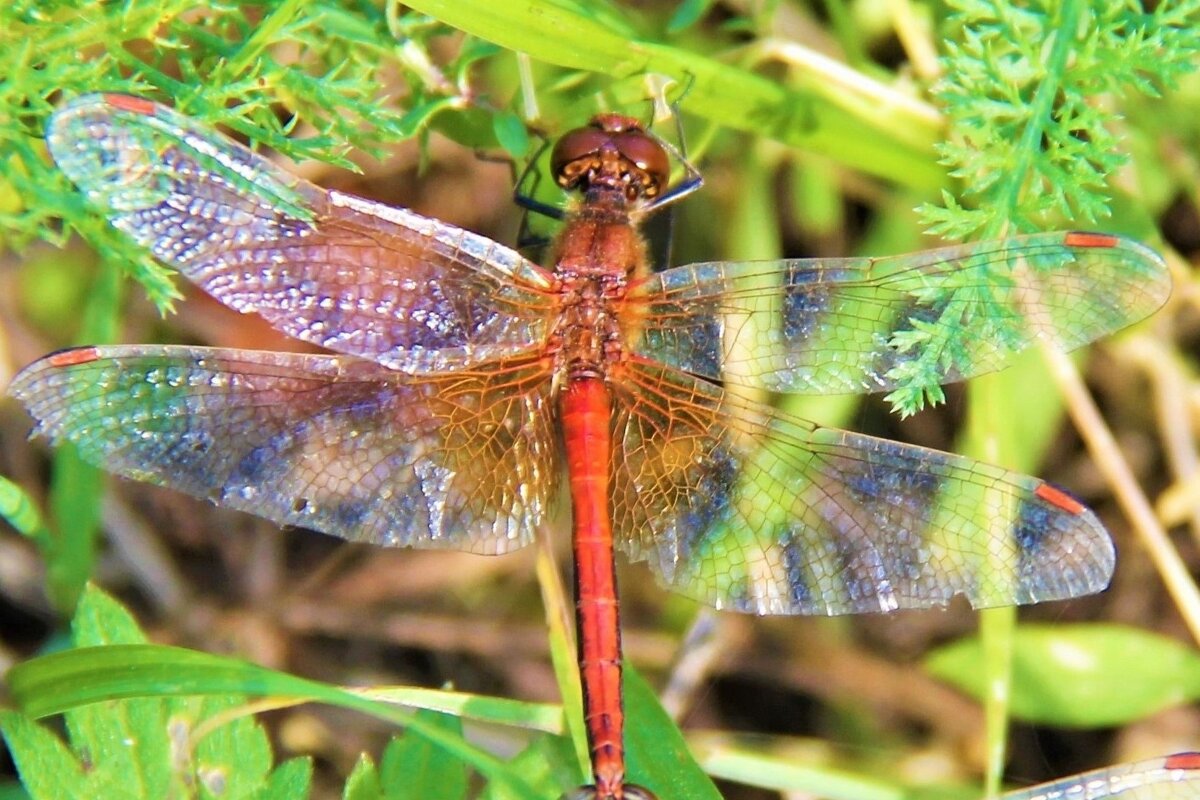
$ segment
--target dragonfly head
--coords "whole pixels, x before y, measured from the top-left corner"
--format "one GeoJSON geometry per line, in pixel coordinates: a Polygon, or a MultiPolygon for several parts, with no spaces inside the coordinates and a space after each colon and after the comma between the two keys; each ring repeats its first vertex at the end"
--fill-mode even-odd
{"type": "Polygon", "coordinates": [[[604,114],[596,117],[586,126],[572,130],[561,137],[552,151],[551,168],[558,186],[587,193],[591,188],[602,188],[621,192],[628,203],[640,199],[654,199],[664,191],[670,179],[670,161],[664,146],[634,118],[616,114],[604,114]]]}

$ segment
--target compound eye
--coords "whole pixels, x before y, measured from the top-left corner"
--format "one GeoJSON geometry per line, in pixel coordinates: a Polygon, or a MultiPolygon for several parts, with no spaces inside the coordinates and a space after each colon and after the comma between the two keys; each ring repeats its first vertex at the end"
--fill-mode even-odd
{"type": "Polygon", "coordinates": [[[611,134],[591,126],[573,129],[560,137],[551,153],[551,171],[558,184],[565,187],[572,185],[587,169],[588,165],[596,161],[600,150],[611,141],[611,134]]]}
{"type": "Polygon", "coordinates": [[[642,193],[647,197],[653,197],[659,194],[668,184],[670,177],[670,164],[668,156],[663,147],[658,141],[641,129],[636,129],[614,135],[613,140],[621,156],[647,176],[648,184],[642,193]]]}

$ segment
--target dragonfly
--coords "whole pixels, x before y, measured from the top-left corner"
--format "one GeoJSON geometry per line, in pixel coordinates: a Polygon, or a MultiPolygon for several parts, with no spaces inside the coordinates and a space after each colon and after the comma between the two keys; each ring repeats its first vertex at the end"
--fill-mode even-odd
{"type": "Polygon", "coordinates": [[[1162,757],[1104,768],[1029,788],[1007,793],[1000,800],[1111,800],[1192,800],[1200,795],[1200,752],[1183,752],[1162,757]]]}
{"type": "Polygon", "coordinates": [[[418,214],[311,184],[171,108],[131,95],[93,94],[69,101],[51,117],[46,138],[53,160],[109,223],[221,302],[329,353],[303,354],[164,345],[85,346],[49,354],[18,373],[10,388],[51,443],[74,442],[83,458],[129,478],[169,487],[271,520],[377,545],[503,554],[528,544],[567,496],[571,510],[578,658],[593,782],[571,792],[575,800],[651,800],[655,793],[626,779],[619,614],[614,550],[647,564],[661,585],[716,607],[757,614],[846,614],[941,606],[960,593],[977,607],[1071,598],[1103,590],[1114,568],[1113,542],[1092,511],[1051,483],[955,455],[810,423],[734,390],[739,383],[778,392],[859,393],[896,390],[916,371],[950,382],[1000,369],[1018,352],[1041,343],[1072,350],[1146,316],[1164,303],[1171,286],[1162,258],[1136,241],[1106,233],[1052,232],[877,258],[698,263],[654,272],[648,267],[638,223],[680,196],[671,148],[633,118],[608,113],[562,136],[550,154],[556,182],[573,197],[544,267],[485,237],[418,214]],[[959,332],[950,344],[921,336],[949,319],[959,332]]]}

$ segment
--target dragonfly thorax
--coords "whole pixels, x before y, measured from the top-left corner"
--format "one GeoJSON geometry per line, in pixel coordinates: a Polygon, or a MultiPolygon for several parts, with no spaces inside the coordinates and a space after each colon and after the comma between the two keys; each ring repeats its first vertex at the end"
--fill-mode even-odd
{"type": "Polygon", "coordinates": [[[572,376],[602,376],[608,364],[621,358],[624,339],[617,313],[632,281],[642,276],[645,270],[645,248],[635,222],[640,200],[649,186],[657,194],[658,178],[666,179],[665,154],[662,174],[647,181],[656,168],[637,166],[631,153],[636,146],[621,136],[642,136],[661,151],[659,145],[638,128],[629,133],[620,125],[637,123],[626,118],[600,118],[592,127],[580,129],[564,137],[555,151],[555,159],[579,153],[559,166],[560,182],[566,181],[583,190],[584,198],[570,213],[553,251],[553,268],[563,301],[555,335],[559,366],[572,376]]]}
{"type": "Polygon", "coordinates": [[[622,341],[620,323],[613,311],[615,301],[625,292],[624,276],[597,274],[576,274],[568,276],[563,283],[565,302],[554,337],[559,367],[572,377],[579,377],[583,375],[603,376],[606,365],[621,357],[622,341]]]}

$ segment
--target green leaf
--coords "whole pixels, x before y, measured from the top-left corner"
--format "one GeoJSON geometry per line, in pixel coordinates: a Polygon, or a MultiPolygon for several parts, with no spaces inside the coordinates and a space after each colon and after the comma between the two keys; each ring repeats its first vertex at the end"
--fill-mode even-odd
{"type": "Polygon", "coordinates": [[[274,769],[265,785],[249,796],[255,800],[292,800],[306,797],[310,794],[313,768],[311,757],[298,757],[286,761],[274,769]]]}
{"type": "Polygon", "coordinates": [[[461,30],[543,62],[596,73],[615,80],[650,73],[669,75],[680,86],[688,86],[684,109],[732,129],[773,137],[784,143],[827,155],[843,164],[911,186],[929,190],[943,185],[946,176],[931,157],[937,126],[926,116],[913,112],[911,103],[881,104],[877,95],[861,94],[864,81],[842,82],[826,74],[797,72],[797,88],[791,88],[713,58],[641,36],[632,24],[605,5],[570,0],[497,3],[492,0],[422,0],[407,4],[461,30]]]}
{"type": "MultiPolygon", "coordinates": [[[[1200,653],[1173,640],[1134,628],[1100,624],[1065,626],[1024,625],[1017,629],[1014,641],[1012,715],[1031,722],[1074,727],[1100,727],[1117,725],[1140,719],[1166,708],[1200,698],[1200,653]]],[[[942,648],[929,656],[924,664],[931,673],[979,699],[985,695],[983,652],[978,638],[967,638],[942,648]]]]}
{"type": "Polygon", "coordinates": [[[75,647],[82,648],[121,644],[126,645],[146,644],[147,639],[134,618],[120,603],[95,586],[87,586],[84,591],[72,622],[72,633],[75,647]]]}
{"type": "MultiPolygon", "coordinates": [[[[508,762],[509,767],[521,774],[538,796],[553,800],[560,798],[564,787],[571,787],[579,781],[574,770],[574,754],[571,741],[563,736],[543,736],[535,736],[528,746],[508,762]]],[[[510,789],[492,781],[488,785],[479,800],[526,800],[513,794],[510,789]]]]}
{"type": "Polygon", "coordinates": [[[397,724],[407,725],[449,748],[486,775],[504,772],[496,759],[437,729],[431,728],[404,710],[337,687],[310,681],[238,660],[179,648],[149,645],[113,645],[60,652],[27,661],[13,668],[8,676],[11,695],[26,714],[46,716],[104,700],[155,696],[248,694],[286,698],[296,701],[318,700],[363,712],[397,724]]]}
{"type": "MultiPolygon", "coordinates": [[[[75,625],[77,639],[88,644],[104,643],[51,654],[19,664],[7,674],[11,696],[26,714],[42,716],[65,712],[73,746],[87,752],[93,768],[87,775],[93,788],[82,796],[106,796],[94,787],[111,780],[118,786],[130,781],[143,793],[131,796],[160,797],[181,793],[184,774],[199,784],[202,792],[218,797],[244,796],[307,784],[308,767],[298,764],[271,772],[271,747],[255,719],[236,713],[244,704],[243,694],[287,698],[292,702],[319,700],[367,713],[408,728],[405,740],[418,747],[411,734],[433,744],[439,761],[453,766],[437,770],[444,788],[458,779],[447,778],[469,765],[516,797],[534,796],[520,773],[463,741],[457,719],[448,722],[445,714],[413,714],[392,704],[373,699],[370,692],[356,693],[227,658],[177,648],[137,644],[145,638],[126,611],[97,589],[88,589],[82,598],[75,625]],[[181,770],[177,751],[182,741],[190,758],[181,770]]],[[[503,722],[524,718],[516,710],[524,704],[445,693],[447,697],[435,703],[428,690],[417,690],[414,697],[427,705],[494,714],[503,722]]],[[[542,725],[561,725],[561,714],[534,704],[524,717],[542,725]]],[[[403,695],[403,690],[390,689],[387,696],[403,695]]]]}
{"type": "Polygon", "coordinates": [[[950,3],[955,28],[944,38],[943,76],[934,90],[951,120],[951,137],[937,147],[943,161],[963,183],[965,203],[944,197],[944,208],[925,207],[922,211],[931,230],[959,238],[971,236],[990,238],[1010,228],[1021,231],[1052,226],[1062,217],[1088,223],[1110,216],[1108,177],[1127,160],[1110,125],[1114,115],[1094,98],[1131,91],[1155,95],[1160,85],[1172,85],[1181,75],[1195,70],[1200,44],[1195,25],[1196,3],[1159,4],[1152,13],[1143,13],[1129,4],[1089,0],[1036,0],[1017,8],[1005,0],[956,0],[950,3]]]}
{"type": "Polygon", "coordinates": [[[432,127],[461,145],[479,150],[495,148],[498,144],[494,115],[482,109],[466,109],[453,114],[441,113],[433,118],[432,127]]]}
{"type": "MultiPolygon", "coordinates": [[[[157,699],[137,699],[124,702],[90,704],[75,709],[65,717],[71,745],[78,751],[89,754],[96,772],[111,775],[115,781],[136,788],[138,795],[146,797],[162,796],[182,788],[181,775],[175,774],[168,732],[169,704],[157,699]]],[[[111,598],[94,587],[88,587],[81,597],[72,625],[73,637],[77,647],[88,647],[106,644],[139,644],[145,641],[144,635],[129,613],[111,598]]]]}
{"type": "Polygon", "coordinates": [[[405,114],[398,123],[398,127],[404,136],[409,137],[413,136],[430,124],[433,118],[440,112],[455,107],[455,99],[442,97],[429,100],[414,107],[405,114]]]}
{"type": "Polygon", "coordinates": [[[500,146],[514,159],[522,159],[530,151],[530,140],[528,132],[523,122],[517,115],[510,113],[501,113],[493,116],[493,129],[496,139],[500,146]]]}
{"type": "Polygon", "coordinates": [[[370,756],[364,753],[360,755],[359,759],[347,780],[343,792],[343,800],[385,800],[379,772],[370,756]]]}
{"type": "Polygon", "coordinates": [[[623,670],[626,714],[626,744],[629,781],[645,786],[660,797],[677,797],[692,800],[720,800],[720,795],[712,781],[695,760],[680,730],[660,704],[657,695],[632,666],[626,663],[623,670]]]}
{"type": "Polygon", "coordinates": [[[387,687],[355,689],[355,694],[360,697],[382,700],[392,704],[440,712],[487,723],[512,726],[561,734],[563,726],[562,706],[550,704],[536,703],[466,693],[406,686],[387,687]]]}
{"type": "MultiPolygon", "coordinates": [[[[420,797],[441,800],[458,800],[467,794],[467,774],[463,762],[431,744],[428,740],[411,732],[407,732],[401,736],[393,739],[384,750],[379,769],[380,781],[384,797],[390,800],[401,800],[420,797]]],[[[430,725],[456,736],[462,736],[462,725],[458,718],[436,712],[420,711],[416,716],[430,725]]]]}
{"type": "Polygon", "coordinates": [[[683,0],[672,15],[667,27],[668,32],[674,34],[684,31],[697,23],[700,19],[713,6],[714,0],[683,0]]]}
{"type": "Polygon", "coordinates": [[[719,752],[708,753],[703,757],[706,767],[721,778],[781,792],[796,791],[803,796],[820,797],[824,800],[906,800],[910,795],[904,787],[884,782],[873,776],[850,774],[832,767],[782,763],[777,758],[753,752],[725,749],[719,752]]]}
{"type": "Polygon", "coordinates": [[[51,536],[32,499],[16,484],[0,475],[0,515],[17,531],[32,540],[43,550],[50,546],[51,536]]]}
{"type": "MultiPolygon", "coordinates": [[[[22,715],[8,714],[1,722],[26,786],[35,797],[119,797],[128,798],[197,797],[202,798],[305,797],[312,767],[301,759],[272,772],[272,753],[266,734],[252,717],[226,714],[245,703],[239,695],[215,694],[207,697],[114,699],[121,693],[97,693],[84,679],[74,683],[75,697],[63,697],[69,744],[22,715]]],[[[145,637],[126,610],[99,590],[89,587],[81,596],[73,626],[76,642],[84,647],[56,654],[69,663],[83,663],[88,670],[96,670],[97,654],[115,655],[145,647],[145,637]]],[[[37,667],[28,661],[9,672],[12,695],[29,710],[63,687],[52,678],[41,684],[37,667]]]]}
{"type": "Polygon", "coordinates": [[[9,710],[0,710],[0,729],[27,791],[34,800],[58,800],[62,798],[89,797],[89,782],[80,763],[57,736],[27,716],[9,710]]]}
{"type": "Polygon", "coordinates": [[[265,732],[253,717],[241,713],[200,737],[198,732],[206,721],[228,712],[234,712],[246,704],[244,698],[237,695],[216,695],[200,698],[173,698],[171,704],[170,724],[173,730],[186,731],[199,737],[193,746],[194,771],[201,785],[214,798],[249,796],[269,781],[273,760],[272,748],[265,732]]]}

